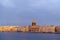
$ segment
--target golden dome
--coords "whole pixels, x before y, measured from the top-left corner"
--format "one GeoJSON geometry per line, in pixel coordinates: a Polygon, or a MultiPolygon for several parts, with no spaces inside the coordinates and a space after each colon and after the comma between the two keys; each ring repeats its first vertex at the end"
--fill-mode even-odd
{"type": "Polygon", "coordinates": [[[36,26],[36,21],[34,19],[32,22],[32,26],[36,26]]]}

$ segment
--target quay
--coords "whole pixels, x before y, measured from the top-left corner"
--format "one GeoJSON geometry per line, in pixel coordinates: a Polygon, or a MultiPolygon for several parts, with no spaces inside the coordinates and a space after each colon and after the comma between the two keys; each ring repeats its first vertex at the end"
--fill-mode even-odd
{"type": "Polygon", "coordinates": [[[36,21],[34,19],[32,22],[32,25],[28,26],[0,26],[0,32],[33,32],[46,33],[60,33],[60,26],[56,26],[52,25],[48,26],[47,25],[43,26],[37,26],[36,21]]]}

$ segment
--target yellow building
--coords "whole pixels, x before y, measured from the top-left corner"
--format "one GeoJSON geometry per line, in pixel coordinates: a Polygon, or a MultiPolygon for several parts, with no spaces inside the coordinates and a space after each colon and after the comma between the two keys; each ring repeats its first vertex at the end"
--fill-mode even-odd
{"type": "Polygon", "coordinates": [[[35,20],[34,21],[33,19],[32,24],[31,26],[0,26],[0,32],[22,32],[20,31],[25,32],[47,32],[45,33],[50,32],[48,33],[52,32],[50,33],[54,32],[53,33],[57,31],[60,32],[60,27],[50,26],[45,26],[47,25],[43,26],[37,26],[37,24],[35,20]]]}
{"type": "Polygon", "coordinates": [[[17,32],[17,26],[10,26],[10,31],[13,32],[17,32]]]}
{"type": "Polygon", "coordinates": [[[18,27],[17,28],[17,32],[21,32],[21,28],[23,27],[20,26],[18,27]]]}
{"type": "Polygon", "coordinates": [[[22,27],[21,30],[22,32],[26,32],[26,27],[22,27]]]}
{"type": "Polygon", "coordinates": [[[39,31],[42,32],[52,32],[50,33],[55,32],[55,26],[51,27],[53,26],[42,26],[44,27],[39,27],[39,31]]]}
{"type": "Polygon", "coordinates": [[[56,32],[60,32],[60,26],[56,26],[55,30],[56,32]]]}
{"type": "Polygon", "coordinates": [[[3,28],[4,27],[0,26],[0,32],[2,32],[3,28]]]}

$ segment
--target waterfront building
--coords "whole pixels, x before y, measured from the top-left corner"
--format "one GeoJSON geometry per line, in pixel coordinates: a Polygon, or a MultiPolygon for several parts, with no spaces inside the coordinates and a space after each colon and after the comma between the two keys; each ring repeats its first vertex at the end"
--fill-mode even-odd
{"type": "Polygon", "coordinates": [[[43,26],[37,26],[37,24],[35,20],[33,20],[31,25],[29,26],[30,25],[26,26],[0,26],[0,32],[38,32],[43,33],[41,32],[47,33],[48,32],[49,33],[60,32],[60,26],[56,26],[52,25],[48,26],[47,25],[43,26]]]}
{"type": "Polygon", "coordinates": [[[60,32],[60,26],[56,26],[55,29],[56,32],[60,32]]]}
{"type": "Polygon", "coordinates": [[[33,19],[32,24],[31,26],[25,26],[21,27],[21,31],[24,32],[55,32],[55,26],[45,26],[47,25],[43,26],[37,26],[37,24],[35,20],[34,21],[33,19]]]}
{"type": "Polygon", "coordinates": [[[29,27],[29,32],[39,32],[39,28],[37,27],[36,22],[35,20],[32,21],[32,25],[33,26],[29,27]]]}
{"type": "Polygon", "coordinates": [[[0,26],[0,32],[2,32],[3,28],[4,27],[0,26]]]}
{"type": "Polygon", "coordinates": [[[8,32],[9,31],[9,27],[7,26],[3,26],[2,31],[4,32],[8,32]]]}
{"type": "Polygon", "coordinates": [[[43,32],[43,27],[41,25],[39,28],[39,32],[43,32]]]}
{"type": "Polygon", "coordinates": [[[22,32],[21,29],[23,27],[19,26],[17,28],[17,32],[22,32]]]}
{"type": "Polygon", "coordinates": [[[25,26],[21,28],[22,33],[23,32],[26,32],[26,27],[25,26]]]}
{"type": "Polygon", "coordinates": [[[10,26],[10,31],[13,32],[17,32],[17,26],[10,26]]]}

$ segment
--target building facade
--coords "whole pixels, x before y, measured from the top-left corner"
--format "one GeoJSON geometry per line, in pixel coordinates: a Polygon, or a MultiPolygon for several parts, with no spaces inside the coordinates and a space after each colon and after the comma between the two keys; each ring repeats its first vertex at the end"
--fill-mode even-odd
{"type": "Polygon", "coordinates": [[[31,25],[29,26],[0,26],[0,32],[34,32],[47,33],[51,33],[60,32],[60,26],[45,26],[47,25],[43,26],[37,26],[37,24],[35,20],[33,20],[31,25]]]}

